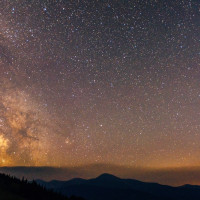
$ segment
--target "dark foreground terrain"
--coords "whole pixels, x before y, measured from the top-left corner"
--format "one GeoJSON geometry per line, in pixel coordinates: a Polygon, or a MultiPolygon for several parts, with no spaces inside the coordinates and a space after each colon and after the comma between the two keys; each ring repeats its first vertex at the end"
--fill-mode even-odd
{"type": "Polygon", "coordinates": [[[45,189],[44,187],[40,186],[34,181],[30,183],[26,180],[20,180],[14,177],[11,177],[7,175],[1,174],[0,175],[0,200],[81,200],[82,198],[75,197],[67,198],[67,197],[60,194],[53,192],[55,191],[45,189]]]}
{"type": "Polygon", "coordinates": [[[185,185],[180,187],[173,187],[159,184],[155,183],[147,183],[131,179],[121,179],[115,176],[108,174],[104,174],[94,179],[84,180],[86,179],[74,179],[67,181],[53,181],[47,182],[40,180],[29,182],[23,179],[22,180],[2,174],[0,174],[0,200],[81,200],[83,196],[83,198],[87,200],[192,200],[200,200],[200,186],[185,185]]]}
{"type": "Polygon", "coordinates": [[[66,196],[71,195],[81,196],[88,200],[191,200],[191,199],[195,200],[200,199],[200,186],[187,185],[179,187],[173,187],[159,184],[155,183],[147,183],[131,179],[121,179],[115,176],[108,174],[104,174],[94,179],[84,180],[86,179],[74,179],[67,181],[57,181],[55,180],[50,182],[46,182],[41,180],[37,180],[37,183],[48,188],[61,193],[66,196]]]}

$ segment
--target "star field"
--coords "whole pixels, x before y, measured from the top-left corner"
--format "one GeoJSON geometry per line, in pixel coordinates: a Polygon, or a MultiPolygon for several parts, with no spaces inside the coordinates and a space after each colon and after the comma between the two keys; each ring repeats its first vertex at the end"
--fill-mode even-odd
{"type": "Polygon", "coordinates": [[[0,2],[0,158],[0,165],[53,166],[73,166],[98,163],[145,167],[200,166],[199,152],[200,126],[200,27],[199,2],[195,0],[183,0],[173,1],[169,0],[99,1],[82,1],[46,0],[42,1],[7,0],[0,2]]]}

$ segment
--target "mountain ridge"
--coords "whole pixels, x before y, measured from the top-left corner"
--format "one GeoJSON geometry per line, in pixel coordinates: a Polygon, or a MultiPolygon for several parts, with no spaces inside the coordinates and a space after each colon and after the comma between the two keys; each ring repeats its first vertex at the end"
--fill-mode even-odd
{"type": "Polygon", "coordinates": [[[123,179],[108,173],[104,173],[92,179],[83,179],[77,178],[66,181],[59,182],[59,181],[53,183],[51,182],[39,181],[38,183],[47,188],[52,189],[64,195],[70,194],[71,195],[81,196],[86,199],[91,200],[101,200],[99,199],[109,200],[116,199],[114,200],[123,199],[130,200],[134,198],[136,200],[147,200],[151,199],[166,200],[188,200],[192,198],[195,199],[200,199],[200,186],[187,185],[185,186],[174,187],[166,185],[162,185],[157,183],[153,183],[143,182],[138,180],[132,179],[123,179]]]}

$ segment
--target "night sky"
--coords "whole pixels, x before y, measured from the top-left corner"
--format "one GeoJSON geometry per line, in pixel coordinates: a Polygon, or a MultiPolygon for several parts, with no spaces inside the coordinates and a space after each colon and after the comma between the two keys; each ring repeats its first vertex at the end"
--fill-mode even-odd
{"type": "Polygon", "coordinates": [[[0,166],[54,166],[58,167],[86,165],[99,163],[130,167],[149,168],[188,167],[200,166],[200,35],[200,4],[198,0],[121,0],[115,1],[101,0],[43,0],[1,0],[0,5],[0,166]]]}

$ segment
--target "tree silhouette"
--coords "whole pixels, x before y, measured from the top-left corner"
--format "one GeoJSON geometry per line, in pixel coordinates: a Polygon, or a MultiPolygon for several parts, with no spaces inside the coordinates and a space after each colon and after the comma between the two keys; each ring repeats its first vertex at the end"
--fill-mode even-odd
{"type": "Polygon", "coordinates": [[[18,179],[15,177],[9,175],[1,174],[0,175],[0,199],[7,200],[83,200],[82,198],[78,197],[72,197],[68,198],[60,194],[46,188],[37,184],[34,180],[30,182],[28,182],[28,180],[23,177],[22,180],[18,179]]]}

